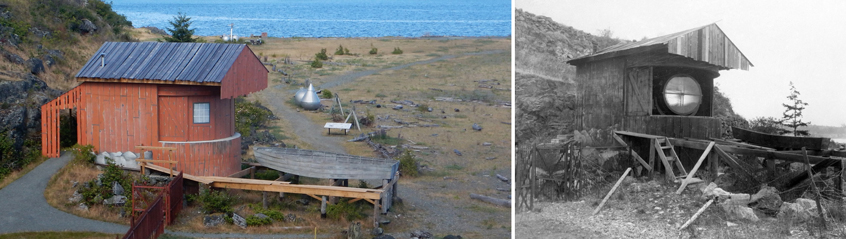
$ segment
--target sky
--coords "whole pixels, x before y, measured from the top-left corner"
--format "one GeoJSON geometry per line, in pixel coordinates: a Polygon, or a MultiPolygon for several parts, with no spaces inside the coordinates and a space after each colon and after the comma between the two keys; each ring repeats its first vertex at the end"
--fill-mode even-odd
{"type": "Polygon", "coordinates": [[[639,40],[673,33],[713,23],[717,24],[754,66],[747,71],[737,70],[722,71],[714,83],[730,98],[734,111],[747,119],[765,116],[781,118],[784,111],[783,103],[787,103],[791,80],[800,94],[800,99],[809,104],[803,112],[804,120],[816,125],[840,126],[846,124],[846,1],[669,1],[665,0],[619,1],[598,0],[590,1],[576,1],[514,0],[514,7],[533,14],[547,16],[557,22],[593,34],[602,29],[611,29],[613,37],[629,40],[639,40]]]}

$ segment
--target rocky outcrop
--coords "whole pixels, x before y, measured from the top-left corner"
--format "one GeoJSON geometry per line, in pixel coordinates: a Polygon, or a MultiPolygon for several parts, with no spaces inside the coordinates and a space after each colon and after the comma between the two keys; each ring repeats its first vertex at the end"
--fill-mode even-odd
{"type": "Polygon", "coordinates": [[[33,75],[27,74],[24,80],[20,81],[0,81],[0,133],[6,133],[11,139],[15,148],[20,150],[25,139],[29,136],[36,138],[40,137],[40,121],[41,113],[40,106],[59,96],[62,92],[48,87],[46,83],[33,75]]]}
{"type": "Polygon", "coordinates": [[[515,78],[516,89],[515,93],[517,105],[516,110],[516,141],[521,142],[533,138],[545,138],[561,134],[572,132],[573,128],[571,127],[574,111],[575,113],[575,83],[545,78],[540,76],[528,74],[516,73],[515,78]]]}
{"type": "Polygon", "coordinates": [[[78,28],[80,32],[84,34],[96,32],[98,30],[95,24],[93,24],[90,20],[86,19],[83,19],[81,24],[80,24],[78,28]]]}
{"type": "Polygon", "coordinates": [[[26,61],[27,68],[30,70],[30,73],[37,75],[46,71],[43,63],[40,59],[36,58],[30,58],[30,59],[26,61]]]}

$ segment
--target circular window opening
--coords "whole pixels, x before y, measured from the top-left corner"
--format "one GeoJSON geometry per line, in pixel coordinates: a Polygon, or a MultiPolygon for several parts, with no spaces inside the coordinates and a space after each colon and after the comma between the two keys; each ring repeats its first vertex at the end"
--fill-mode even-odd
{"type": "Polygon", "coordinates": [[[691,115],[696,112],[702,100],[702,94],[700,86],[691,76],[685,75],[675,75],[670,78],[664,88],[663,94],[668,107],[672,112],[678,115],[691,115]]]}

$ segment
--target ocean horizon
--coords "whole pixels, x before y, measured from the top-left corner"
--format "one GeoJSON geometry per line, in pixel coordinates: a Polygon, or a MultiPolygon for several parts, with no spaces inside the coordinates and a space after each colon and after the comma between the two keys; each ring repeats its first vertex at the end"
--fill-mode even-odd
{"type": "Polygon", "coordinates": [[[502,0],[490,1],[475,0],[467,1],[434,0],[416,1],[386,1],[374,0],[329,1],[325,0],[307,1],[221,1],[217,0],[207,1],[191,0],[175,1],[121,0],[112,2],[113,10],[127,17],[135,27],[153,26],[165,30],[170,26],[169,22],[180,12],[185,14],[192,19],[191,28],[196,29],[194,35],[209,36],[229,35],[230,31],[230,24],[234,24],[233,33],[241,37],[256,35],[266,32],[272,37],[415,37],[428,36],[503,37],[511,35],[511,2],[502,0]]]}

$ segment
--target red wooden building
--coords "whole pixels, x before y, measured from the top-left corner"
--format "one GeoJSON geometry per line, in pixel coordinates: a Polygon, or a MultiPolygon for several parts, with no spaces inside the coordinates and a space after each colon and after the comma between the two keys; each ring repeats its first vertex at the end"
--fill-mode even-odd
{"type": "MultiPolygon", "coordinates": [[[[240,136],[235,129],[234,98],[262,90],[267,87],[267,70],[247,45],[206,43],[106,42],[82,68],[76,76],[80,85],[42,107],[42,151],[45,156],[59,157],[59,112],[63,109],[76,109],[77,117],[78,144],[92,144],[98,152],[138,152],[134,146],[163,146],[176,148],[177,170],[190,174],[204,176],[227,176],[240,170],[240,136]]],[[[154,152],[154,159],[166,159],[162,152],[154,152]]]]}

